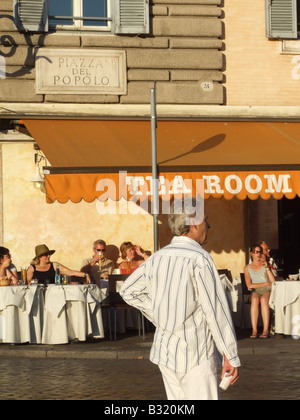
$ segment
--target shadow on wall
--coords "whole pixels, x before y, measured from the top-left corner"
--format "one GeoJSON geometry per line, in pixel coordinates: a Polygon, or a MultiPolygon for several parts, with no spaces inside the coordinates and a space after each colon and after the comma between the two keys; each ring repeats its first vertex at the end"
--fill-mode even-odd
{"type": "MultiPolygon", "coordinates": [[[[10,73],[5,70],[5,74],[2,74],[2,78],[13,77],[19,77],[23,76],[27,74],[31,74],[35,66],[35,48],[38,47],[44,46],[46,34],[41,34],[37,37],[35,34],[23,33],[21,35],[24,37],[25,45],[27,45],[27,51],[26,56],[23,63],[16,68],[18,66],[13,66],[14,71],[10,72],[10,73]]],[[[13,56],[17,54],[17,49],[20,43],[12,36],[7,34],[3,34],[0,38],[0,45],[1,47],[0,54],[4,59],[8,59],[13,56]]],[[[4,19],[10,20],[14,23],[14,16],[7,14],[0,14],[0,21],[4,19]]],[[[40,57],[47,60],[49,59],[45,57],[40,57]]],[[[20,35],[18,31],[18,38],[20,35]]]]}
{"type": "Polygon", "coordinates": [[[210,198],[205,201],[205,211],[208,217],[208,220],[211,227],[209,231],[207,244],[205,245],[205,249],[209,252],[213,251],[215,253],[219,254],[223,252],[229,253],[233,251],[237,253],[241,250],[245,252],[245,201],[235,198],[228,200],[222,197],[223,198],[210,198]]]}
{"type": "MultiPolygon", "coordinates": [[[[245,234],[244,219],[244,201],[236,198],[229,200],[222,198],[210,198],[205,201],[205,212],[208,217],[208,221],[211,227],[209,230],[207,243],[203,246],[206,251],[218,254],[234,252],[245,251],[245,234]]],[[[159,214],[159,246],[162,248],[170,243],[173,236],[168,224],[168,214],[159,214]]],[[[107,247],[106,256],[116,264],[120,259],[120,252],[118,247],[110,243],[107,247]]]]}
{"type": "Polygon", "coordinates": [[[114,262],[115,266],[117,265],[117,262],[119,258],[120,254],[119,249],[117,246],[113,245],[107,245],[106,248],[106,258],[107,258],[114,262]]]}
{"type": "MultiPolygon", "coordinates": [[[[238,252],[241,250],[245,251],[244,239],[245,235],[244,226],[244,201],[234,198],[231,200],[227,200],[223,198],[210,198],[205,201],[205,212],[208,217],[208,221],[211,227],[208,234],[208,242],[203,246],[209,253],[213,251],[215,253],[220,254],[223,252],[230,253],[231,251],[238,252]]],[[[168,215],[159,215],[159,237],[160,247],[166,246],[172,240],[172,234],[168,224],[168,215]]]]}

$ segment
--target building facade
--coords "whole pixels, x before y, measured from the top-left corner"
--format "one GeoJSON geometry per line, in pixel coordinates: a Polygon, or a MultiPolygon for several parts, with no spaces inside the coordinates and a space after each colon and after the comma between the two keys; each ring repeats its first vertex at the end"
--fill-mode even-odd
{"type": "MultiPolygon", "coordinates": [[[[280,248],[278,203],[284,201],[285,191],[260,198],[262,194],[254,194],[254,182],[269,176],[267,189],[272,191],[274,170],[278,186],[288,170],[299,171],[299,107],[300,49],[297,38],[297,0],[265,2],[255,0],[248,5],[236,0],[131,0],[99,0],[91,2],[74,0],[61,5],[58,0],[36,1],[35,5],[25,0],[3,0],[0,6],[0,96],[2,188],[2,243],[11,249],[16,266],[28,265],[38,243],[45,243],[57,251],[57,259],[71,268],[80,268],[81,262],[91,251],[93,241],[98,238],[105,239],[117,259],[117,249],[123,241],[131,241],[153,251],[153,221],[151,213],[133,202],[121,213],[113,202],[99,203],[97,193],[90,195],[81,175],[96,174],[99,180],[110,178],[121,171],[127,171],[135,182],[144,183],[144,178],[151,176],[151,131],[150,92],[155,86],[157,109],[157,149],[159,172],[166,178],[170,175],[170,197],[186,187],[180,180],[204,175],[206,195],[205,206],[212,228],[207,246],[219,268],[228,268],[237,276],[247,259],[247,248],[250,242],[264,237],[275,249],[280,248]],[[49,168],[46,177],[47,197],[43,191],[33,189],[32,181],[37,165],[49,168]],[[283,17],[282,7],[289,7],[293,17],[292,22],[285,22],[285,32],[281,34],[275,31],[272,21],[277,14],[283,17]],[[221,172],[225,173],[224,180],[233,192],[229,198],[212,186],[221,172]],[[237,197],[239,175],[243,169],[249,188],[242,197],[237,197]],[[257,171],[270,170],[262,175],[248,171],[258,164],[262,166],[257,171]],[[273,136],[278,137],[273,154],[268,152],[273,136]],[[67,174],[76,183],[69,192],[67,174]],[[285,154],[277,153],[284,143],[285,154]],[[82,191],[77,193],[78,184],[84,185],[82,191]],[[57,185],[64,190],[58,196],[57,185]],[[231,178],[233,167],[237,178],[231,178]],[[180,184],[175,189],[174,178],[180,184]]],[[[159,216],[160,247],[171,239],[164,214],[159,216]]],[[[291,190],[289,202],[299,202],[293,181],[285,190],[291,190]]]]}

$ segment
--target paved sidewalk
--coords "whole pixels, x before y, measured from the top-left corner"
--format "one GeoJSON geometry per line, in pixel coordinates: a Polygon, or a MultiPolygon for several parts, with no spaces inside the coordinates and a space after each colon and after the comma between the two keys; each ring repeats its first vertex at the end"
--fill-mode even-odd
{"type": "MultiPolygon", "coordinates": [[[[134,332],[130,334],[124,334],[118,335],[117,341],[111,341],[107,339],[95,339],[84,342],[75,342],[63,345],[44,345],[24,344],[18,345],[4,344],[0,344],[0,357],[35,358],[92,359],[149,359],[150,350],[153,338],[153,333],[147,333],[144,340],[134,332]]],[[[258,355],[289,354],[300,353],[300,341],[288,336],[265,339],[249,339],[248,331],[237,332],[239,349],[239,355],[258,355]]]]}

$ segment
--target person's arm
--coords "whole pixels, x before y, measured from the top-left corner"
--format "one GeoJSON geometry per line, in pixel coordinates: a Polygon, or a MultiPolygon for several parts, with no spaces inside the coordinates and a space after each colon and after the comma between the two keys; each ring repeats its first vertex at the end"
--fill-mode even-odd
{"type": "MultiPolygon", "coordinates": [[[[271,279],[269,282],[253,283],[252,282],[250,274],[247,266],[245,266],[244,271],[245,277],[245,281],[248,289],[255,289],[263,287],[271,286],[271,279]]],[[[273,276],[275,282],[275,279],[271,272],[272,277],[273,276]]]]}
{"type": "Polygon", "coordinates": [[[13,266],[8,268],[7,267],[6,274],[9,279],[11,279],[12,283],[15,285],[19,284],[19,279],[17,271],[14,265],[11,265],[13,266]]]}
{"type": "Polygon", "coordinates": [[[90,284],[91,282],[90,275],[81,271],[72,270],[62,265],[61,263],[57,262],[53,262],[54,268],[55,270],[58,264],[60,272],[63,275],[71,276],[75,276],[83,278],[85,278],[87,283],[90,284]]]}
{"type": "Polygon", "coordinates": [[[12,281],[13,285],[15,285],[19,283],[19,280],[16,268],[15,267],[11,262],[11,260],[10,258],[6,258],[0,266],[0,277],[6,277],[12,281]]]}
{"type": "Polygon", "coordinates": [[[26,276],[27,280],[27,284],[30,285],[31,283],[32,277],[33,279],[34,268],[31,264],[27,270],[26,276]]]}
{"type": "Polygon", "coordinates": [[[237,367],[233,367],[229,362],[226,356],[224,355],[223,354],[224,359],[221,377],[223,379],[225,372],[227,376],[232,376],[230,383],[232,386],[238,380],[239,376],[239,370],[237,367]]]}
{"type": "Polygon", "coordinates": [[[123,284],[120,290],[120,294],[124,301],[130,305],[140,310],[145,317],[151,322],[153,323],[152,300],[147,286],[146,279],[146,272],[147,268],[146,264],[143,264],[132,273],[123,284]]]}
{"type": "Polygon", "coordinates": [[[113,261],[108,260],[104,260],[103,266],[101,268],[100,273],[100,277],[103,279],[108,279],[108,276],[112,274],[114,270],[114,265],[113,261]]]}
{"type": "Polygon", "coordinates": [[[141,264],[149,258],[149,255],[143,250],[142,250],[140,246],[135,246],[135,248],[136,254],[142,258],[143,258],[144,261],[139,261],[139,265],[141,264]]]}
{"type": "Polygon", "coordinates": [[[194,276],[196,299],[202,310],[216,346],[220,355],[223,355],[224,360],[224,364],[229,363],[232,368],[237,368],[241,366],[237,349],[237,341],[230,311],[225,291],[215,266],[211,258],[207,257],[202,260],[197,261],[194,270],[194,276]]]}
{"type": "Polygon", "coordinates": [[[10,258],[6,258],[6,260],[5,258],[2,264],[0,264],[0,277],[6,277],[6,272],[11,263],[11,259],[10,258]]]}
{"type": "Polygon", "coordinates": [[[262,265],[266,268],[267,275],[270,282],[273,283],[276,281],[275,277],[270,267],[270,266],[267,262],[262,265]]]}

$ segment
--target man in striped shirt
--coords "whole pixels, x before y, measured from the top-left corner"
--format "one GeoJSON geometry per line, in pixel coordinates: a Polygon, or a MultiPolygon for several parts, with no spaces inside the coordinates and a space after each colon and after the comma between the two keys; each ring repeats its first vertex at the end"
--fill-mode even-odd
{"type": "Polygon", "coordinates": [[[205,214],[200,221],[195,210],[196,200],[193,200],[193,210],[186,208],[183,201],[180,205],[182,211],[178,214],[178,202],[176,212],[174,202],[170,209],[169,224],[174,236],[171,243],[154,254],[129,277],[123,285],[120,294],[126,302],[140,310],[155,326],[156,330],[150,356],[150,360],[160,367],[168,399],[177,400],[214,400],[219,398],[216,357],[217,353],[223,357],[222,378],[226,371],[228,376],[232,375],[231,386],[237,381],[240,363],[237,352],[237,341],[224,289],[212,258],[201,246],[206,242],[209,225],[205,214]]]}

